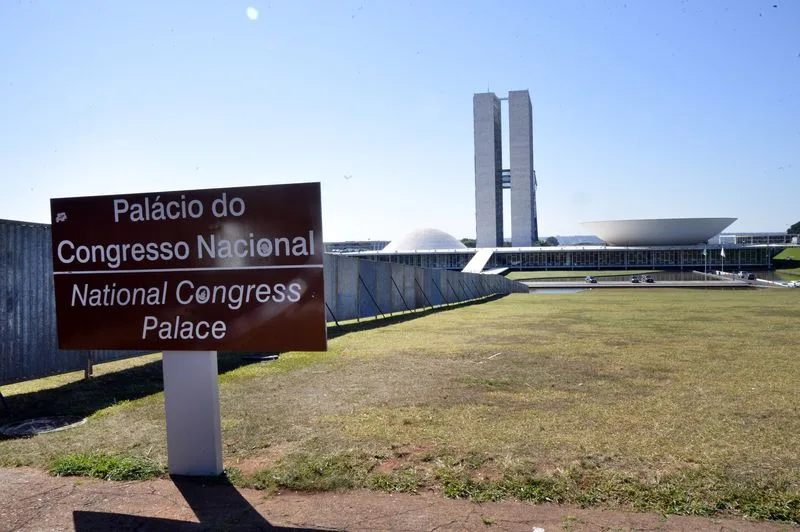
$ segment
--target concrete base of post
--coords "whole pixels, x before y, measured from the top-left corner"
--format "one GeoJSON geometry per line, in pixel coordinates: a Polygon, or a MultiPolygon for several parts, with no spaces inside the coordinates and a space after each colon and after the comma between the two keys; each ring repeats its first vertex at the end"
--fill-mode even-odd
{"type": "Polygon", "coordinates": [[[216,351],[164,351],[163,356],[163,368],[169,473],[173,475],[206,476],[217,476],[223,472],[217,357],[216,351]]]}

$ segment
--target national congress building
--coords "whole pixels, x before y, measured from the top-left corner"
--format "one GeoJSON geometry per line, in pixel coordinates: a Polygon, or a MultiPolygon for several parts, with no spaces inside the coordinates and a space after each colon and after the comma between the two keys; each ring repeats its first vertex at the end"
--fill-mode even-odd
{"type": "Polygon", "coordinates": [[[348,245],[340,246],[338,251],[372,260],[434,268],[465,269],[472,271],[507,269],[547,270],[632,269],[651,268],[689,270],[710,268],[767,269],[772,268],[772,258],[786,247],[798,245],[798,235],[772,234],[744,236],[727,235],[724,247],[720,233],[737,218],[704,218],[621,220],[583,222],[583,226],[602,239],[603,245],[537,246],[539,240],[536,201],[537,178],[534,168],[532,108],[528,90],[509,91],[507,98],[499,98],[492,92],[473,94],[476,242],[476,249],[470,249],[451,235],[433,228],[417,229],[379,249],[374,248],[357,250],[348,245]],[[503,189],[510,189],[511,223],[511,246],[504,242],[503,212],[503,189]],[[501,113],[502,102],[508,102],[509,165],[504,168],[501,113]]]}
{"type": "Polygon", "coordinates": [[[514,247],[532,247],[538,240],[538,229],[536,207],[536,176],[534,168],[533,150],[532,106],[528,90],[509,91],[507,98],[499,98],[492,92],[475,94],[473,98],[476,217],[476,247],[500,247],[504,246],[503,207],[502,189],[510,188],[511,202],[511,240],[514,247]],[[509,131],[509,168],[503,168],[501,105],[502,100],[508,101],[509,131]]]}

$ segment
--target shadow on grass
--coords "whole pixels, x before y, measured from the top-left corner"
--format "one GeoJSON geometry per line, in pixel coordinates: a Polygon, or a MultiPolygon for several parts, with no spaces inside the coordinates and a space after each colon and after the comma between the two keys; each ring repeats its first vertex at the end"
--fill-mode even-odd
{"type": "MultiPolygon", "coordinates": [[[[141,365],[73,382],[54,388],[7,396],[6,401],[9,408],[0,410],[0,424],[26,419],[49,416],[73,416],[86,417],[97,411],[121,402],[135,400],[163,391],[162,361],[158,360],[141,365]]],[[[240,367],[259,362],[249,353],[220,353],[218,357],[218,372],[222,374],[240,367]]],[[[7,436],[0,435],[0,439],[8,439],[7,436]]]]}
{"type": "Polygon", "coordinates": [[[503,295],[494,295],[483,299],[474,300],[429,308],[421,309],[414,311],[409,311],[401,314],[385,315],[385,317],[380,317],[363,319],[359,322],[349,322],[338,325],[329,326],[328,331],[328,338],[332,339],[349,333],[368,330],[404,322],[432,315],[444,311],[467,307],[494,301],[505,296],[503,295]]]}
{"type": "MultiPolygon", "coordinates": [[[[121,402],[135,400],[163,391],[162,362],[158,360],[153,362],[73,382],[54,388],[12,395],[5,398],[8,408],[0,408],[0,424],[34,418],[52,416],[73,416],[86,417],[100,410],[121,402]]],[[[445,311],[493,301],[503,296],[497,295],[481,299],[421,310],[379,318],[346,323],[328,328],[328,337],[333,338],[354,332],[368,330],[408,321],[445,311]]],[[[218,372],[222,374],[246,365],[262,362],[264,353],[221,353],[218,357],[218,372]]],[[[0,434],[0,440],[10,438],[0,434]]]]}
{"type": "MultiPolygon", "coordinates": [[[[303,528],[274,526],[255,509],[224,476],[217,477],[193,477],[171,476],[172,481],[180,492],[199,522],[198,523],[160,517],[153,517],[105,512],[81,511],[73,511],[73,524],[76,532],[88,532],[112,530],[173,530],[177,531],[228,530],[298,531],[307,530],[324,530],[319,528],[303,528]]],[[[175,508],[176,513],[181,509],[175,508]]]]}

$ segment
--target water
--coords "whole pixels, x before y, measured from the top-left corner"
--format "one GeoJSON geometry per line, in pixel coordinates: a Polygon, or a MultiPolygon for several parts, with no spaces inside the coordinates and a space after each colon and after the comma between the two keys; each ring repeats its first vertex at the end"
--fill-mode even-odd
{"type": "MultiPolygon", "coordinates": [[[[783,276],[778,272],[774,270],[745,270],[749,273],[753,273],[757,279],[760,279],[772,281],[788,281],[794,279],[792,278],[783,276]]],[[[738,270],[732,270],[726,269],[725,272],[728,273],[738,273],[738,270]]],[[[653,276],[657,279],[660,278],[653,276]]]]}
{"type": "MultiPolygon", "coordinates": [[[[645,274],[653,278],[656,281],[701,281],[705,279],[705,275],[695,273],[691,271],[664,271],[649,274],[645,274]]],[[[633,274],[623,274],[625,275],[607,277],[605,276],[601,277],[602,280],[615,281],[629,281],[633,274]]]]}
{"type": "Polygon", "coordinates": [[[794,280],[794,277],[784,276],[774,270],[755,270],[751,272],[756,275],[757,278],[762,279],[773,281],[780,281],[784,282],[794,280]]]}
{"type": "MultiPolygon", "coordinates": [[[[700,281],[704,280],[704,275],[688,271],[660,271],[660,272],[645,274],[652,277],[656,281],[700,281]]],[[[748,270],[749,273],[754,273],[756,278],[774,281],[787,281],[792,280],[795,278],[784,277],[772,270],[748,270]]],[[[599,282],[606,281],[630,281],[631,273],[620,272],[619,275],[597,277],[599,282]]],[[[576,275],[576,277],[532,279],[538,282],[559,282],[582,281],[585,277],[576,275]]],[[[738,273],[738,270],[729,270],[724,270],[729,273],[738,273]]],[[[709,274],[714,270],[709,269],[709,274]]]]}
{"type": "Polygon", "coordinates": [[[531,288],[528,293],[545,294],[554,294],[577,293],[586,290],[585,288],[531,288]]]}
{"type": "MultiPolygon", "coordinates": [[[[704,279],[703,274],[698,274],[688,271],[667,271],[648,274],[657,281],[700,281],[704,279]]],[[[597,276],[598,282],[609,281],[630,281],[631,273],[620,272],[620,275],[606,276],[597,276]]],[[[532,279],[538,282],[566,282],[583,281],[586,276],[574,276],[576,277],[532,279]]]]}

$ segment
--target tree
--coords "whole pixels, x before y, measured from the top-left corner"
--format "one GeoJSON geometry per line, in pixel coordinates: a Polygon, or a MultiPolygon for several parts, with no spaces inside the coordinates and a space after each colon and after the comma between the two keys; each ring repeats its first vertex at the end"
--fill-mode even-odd
{"type": "Polygon", "coordinates": [[[558,246],[559,242],[557,238],[552,236],[547,238],[544,240],[540,239],[534,242],[534,247],[554,246],[558,246]]]}
{"type": "Polygon", "coordinates": [[[787,234],[800,234],[800,221],[798,221],[798,222],[789,227],[787,231],[787,234]]]}
{"type": "Polygon", "coordinates": [[[474,239],[466,238],[462,238],[461,241],[466,247],[471,248],[475,248],[476,246],[476,240],[474,239]]]}

